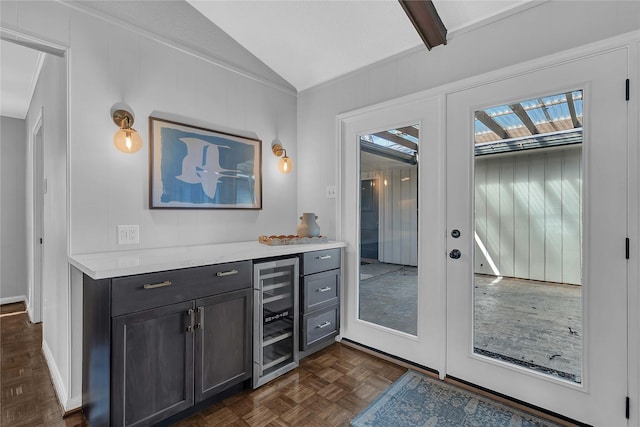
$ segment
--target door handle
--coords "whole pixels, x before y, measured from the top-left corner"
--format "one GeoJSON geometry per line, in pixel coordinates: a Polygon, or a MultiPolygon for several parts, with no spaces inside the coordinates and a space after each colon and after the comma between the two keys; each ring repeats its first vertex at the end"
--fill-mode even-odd
{"type": "Polygon", "coordinates": [[[449,257],[453,259],[459,259],[461,256],[461,251],[458,249],[454,249],[449,253],[449,257]]]}
{"type": "Polygon", "coordinates": [[[187,325],[187,329],[186,327],[187,332],[193,332],[194,330],[194,311],[191,307],[187,312],[187,316],[189,316],[189,325],[187,325]]]}
{"type": "Polygon", "coordinates": [[[199,306],[198,308],[197,306],[197,312],[199,321],[195,324],[194,328],[196,329],[200,329],[204,328],[204,308],[203,306],[199,306]]]}

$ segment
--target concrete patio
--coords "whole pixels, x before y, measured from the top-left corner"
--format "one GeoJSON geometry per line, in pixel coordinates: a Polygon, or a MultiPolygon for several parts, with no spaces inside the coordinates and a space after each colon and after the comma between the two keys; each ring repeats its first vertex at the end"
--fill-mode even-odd
{"type": "MultiPolygon", "coordinates": [[[[476,275],[474,284],[475,308],[474,348],[476,353],[578,383],[582,382],[582,303],[580,286],[542,282],[530,280],[482,275],[476,275]]],[[[371,262],[361,264],[360,307],[360,319],[414,335],[417,331],[417,267],[371,262]]]]}

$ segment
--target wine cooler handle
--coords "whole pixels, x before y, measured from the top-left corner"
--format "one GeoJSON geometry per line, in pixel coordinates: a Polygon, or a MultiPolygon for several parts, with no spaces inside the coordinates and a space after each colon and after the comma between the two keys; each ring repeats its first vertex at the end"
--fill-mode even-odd
{"type": "Polygon", "coordinates": [[[147,284],[143,285],[143,288],[146,289],[152,289],[169,286],[173,284],[172,283],[171,281],[164,281],[164,282],[153,284],[147,284]]]}
{"type": "Polygon", "coordinates": [[[238,270],[234,270],[236,269],[224,272],[217,272],[216,275],[218,277],[223,277],[238,274],[238,270]]]}
{"type": "Polygon", "coordinates": [[[322,329],[331,325],[331,322],[329,321],[325,321],[325,322],[316,326],[316,328],[321,329],[322,329]]]}

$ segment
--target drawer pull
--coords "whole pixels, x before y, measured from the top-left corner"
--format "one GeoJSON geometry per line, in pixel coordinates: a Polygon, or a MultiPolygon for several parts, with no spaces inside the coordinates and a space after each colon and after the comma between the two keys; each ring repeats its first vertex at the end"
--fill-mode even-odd
{"type": "Polygon", "coordinates": [[[322,255],[324,256],[320,256],[316,257],[316,259],[323,260],[329,259],[333,257],[330,255],[322,255]]]}
{"type": "Polygon", "coordinates": [[[146,289],[152,289],[169,286],[173,284],[172,283],[171,281],[164,281],[164,282],[153,284],[147,284],[143,285],[143,288],[146,289]]]}
{"type": "Polygon", "coordinates": [[[236,269],[228,271],[222,272],[217,272],[216,275],[218,277],[223,277],[238,274],[238,270],[234,270],[236,269]]]}
{"type": "Polygon", "coordinates": [[[324,288],[319,288],[315,291],[323,293],[324,292],[330,291],[333,288],[329,287],[322,287],[324,288]]]}
{"type": "Polygon", "coordinates": [[[325,322],[316,326],[316,329],[322,329],[327,327],[331,325],[331,322],[329,321],[325,321],[325,322]]]}

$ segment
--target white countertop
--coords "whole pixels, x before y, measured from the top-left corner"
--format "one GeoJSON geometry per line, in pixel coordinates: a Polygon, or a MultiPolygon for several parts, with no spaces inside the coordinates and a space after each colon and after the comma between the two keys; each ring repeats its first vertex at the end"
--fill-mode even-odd
{"type": "Polygon", "coordinates": [[[346,242],[332,241],[326,243],[274,246],[265,245],[255,241],[238,242],[207,245],[110,252],[72,255],[68,257],[69,263],[94,280],[162,271],[245,260],[265,258],[343,247],[347,246],[346,242]]]}

